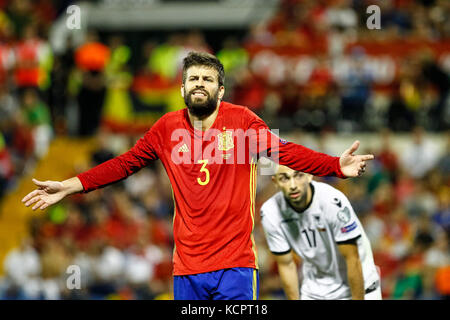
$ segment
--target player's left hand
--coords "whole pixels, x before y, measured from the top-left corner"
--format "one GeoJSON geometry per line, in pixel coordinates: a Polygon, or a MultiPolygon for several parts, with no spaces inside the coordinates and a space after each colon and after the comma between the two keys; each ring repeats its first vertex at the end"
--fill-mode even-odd
{"type": "Polygon", "coordinates": [[[343,152],[340,157],[340,161],[341,170],[344,175],[348,177],[356,177],[360,176],[365,172],[366,168],[366,161],[374,159],[374,155],[356,155],[352,154],[358,149],[360,143],[359,141],[355,141],[350,148],[343,152]]]}

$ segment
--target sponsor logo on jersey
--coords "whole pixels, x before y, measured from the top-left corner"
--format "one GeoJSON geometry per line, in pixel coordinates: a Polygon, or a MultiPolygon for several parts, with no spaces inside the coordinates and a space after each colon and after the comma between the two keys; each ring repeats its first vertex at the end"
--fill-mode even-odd
{"type": "Polygon", "coordinates": [[[189,152],[189,149],[186,144],[184,144],[179,148],[178,152],[183,152],[181,153],[188,152],[189,152]]]}
{"type": "Polygon", "coordinates": [[[341,232],[343,233],[347,233],[355,229],[357,226],[356,222],[353,222],[353,223],[347,226],[341,228],[341,232]]]}
{"type": "Polygon", "coordinates": [[[336,198],[334,198],[333,201],[333,203],[339,207],[340,209],[342,206],[342,204],[340,199],[336,198]]]}

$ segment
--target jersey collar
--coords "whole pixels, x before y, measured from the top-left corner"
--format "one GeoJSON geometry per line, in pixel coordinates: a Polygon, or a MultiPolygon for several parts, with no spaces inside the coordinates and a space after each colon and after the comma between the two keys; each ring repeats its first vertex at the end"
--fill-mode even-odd
{"type": "Polygon", "coordinates": [[[219,127],[218,126],[218,124],[222,116],[223,110],[225,104],[224,101],[221,101],[218,107],[218,112],[215,120],[212,125],[207,131],[195,130],[190,121],[188,113],[188,109],[187,106],[184,110],[184,119],[185,125],[191,133],[196,135],[197,136],[201,137],[205,135],[208,130],[219,127]]]}

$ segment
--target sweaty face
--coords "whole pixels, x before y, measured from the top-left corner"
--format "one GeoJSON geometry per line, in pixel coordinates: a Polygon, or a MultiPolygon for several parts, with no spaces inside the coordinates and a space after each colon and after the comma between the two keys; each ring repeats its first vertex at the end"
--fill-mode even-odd
{"type": "Polygon", "coordinates": [[[217,107],[219,98],[219,93],[223,91],[223,87],[220,87],[218,83],[218,74],[215,69],[202,66],[193,66],[186,70],[186,77],[185,82],[182,87],[182,93],[185,103],[191,114],[200,117],[204,117],[213,113],[217,107]]]}
{"type": "Polygon", "coordinates": [[[307,192],[309,184],[312,180],[312,176],[308,174],[302,172],[296,171],[285,166],[280,165],[276,173],[273,178],[273,180],[283,193],[286,199],[294,205],[299,206],[306,203],[307,199],[307,192]]]}

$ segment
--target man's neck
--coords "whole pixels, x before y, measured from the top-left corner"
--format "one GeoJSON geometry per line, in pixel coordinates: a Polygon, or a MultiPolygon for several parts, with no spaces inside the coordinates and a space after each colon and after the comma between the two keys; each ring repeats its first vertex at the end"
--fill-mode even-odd
{"type": "Polygon", "coordinates": [[[197,130],[205,131],[212,127],[217,117],[219,111],[220,101],[220,99],[217,104],[217,106],[213,113],[207,116],[203,117],[199,117],[192,114],[191,114],[188,109],[188,114],[191,125],[197,130]]]}

